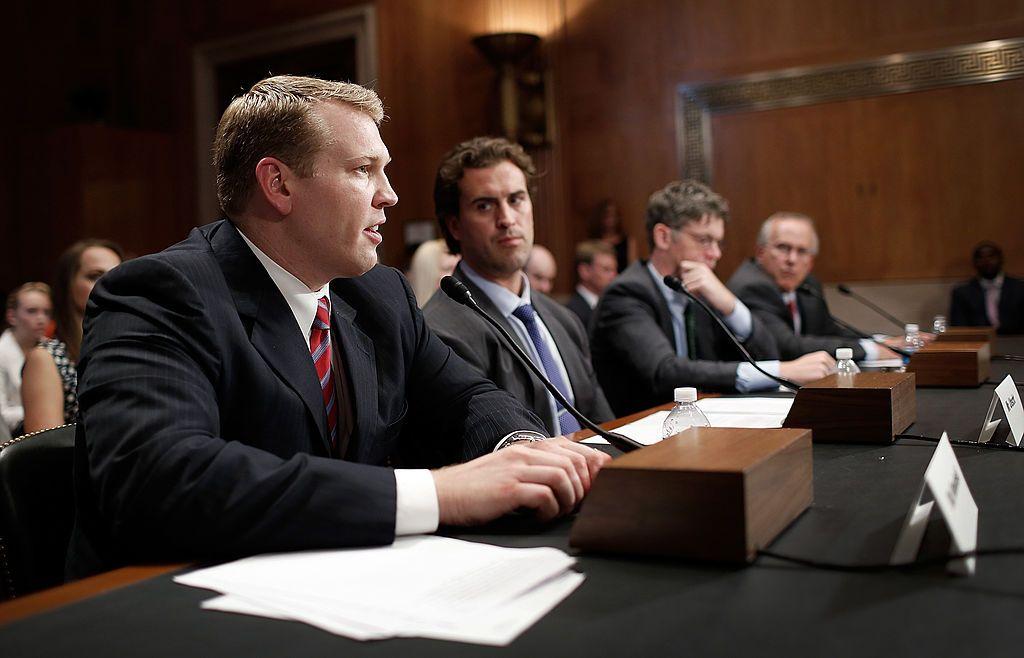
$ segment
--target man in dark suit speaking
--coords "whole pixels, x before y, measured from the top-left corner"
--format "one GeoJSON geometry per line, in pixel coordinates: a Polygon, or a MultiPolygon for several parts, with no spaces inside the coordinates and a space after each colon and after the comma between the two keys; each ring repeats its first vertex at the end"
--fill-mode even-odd
{"type": "MultiPolygon", "coordinates": [[[[782,358],[791,360],[820,349],[834,355],[836,348],[850,347],[856,360],[896,357],[894,353],[839,326],[832,318],[823,297],[821,284],[811,273],[819,247],[819,239],[811,217],[800,213],[777,212],[764,221],[758,234],[755,258],[745,261],[730,278],[728,286],[743,303],[760,319],[776,341],[782,358]],[[806,284],[815,294],[800,289],[806,284]]],[[[895,340],[897,344],[902,341],[901,337],[895,340]]]]}
{"type": "Polygon", "coordinates": [[[185,241],[161,253],[128,262],[97,284],[88,306],[79,376],[80,413],[75,463],[77,519],[69,551],[68,575],[79,576],[128,562],[228,557],[259,552],[390,543],[397,534],[432,532],[440,524],[474,525],[526,506],[547,519],[575,508],[606,456],[562,439],[535,441],[547,432],[539,419],[468,366],[427,329],[408,285],[396,270],[376,266],[385,209],[398,201],[383,170],[391,159],[376,127],[384,112],[375,93],[356,85],[285,76],[266,79],[232,102],[219,123],[214,149],[219,201],[228,219],[194,230],[185,241]]]}
{"type": "MultiPolygon", "coordinates": [[[[614,418],[591,366],[586,330],[572,312],[532,287],[523,270],[533,246],[534,224],[528,179],[535,175],[534,165],[522,147],[503,138],[479,137],[459,144],[442,159],[435,181],[435,212],[450,251],[463,256],[453,275],[465,284],[482,308],[504,327],[570,402],[597,423],[614,418]]],[[[423,313],[431,329],[463,358],[534,411],[552,434],[564,434],[581,429],[577,420],[557,402],[538,379],[509,352],[492,326],[440,290],[428,301],[423,313]]]]}

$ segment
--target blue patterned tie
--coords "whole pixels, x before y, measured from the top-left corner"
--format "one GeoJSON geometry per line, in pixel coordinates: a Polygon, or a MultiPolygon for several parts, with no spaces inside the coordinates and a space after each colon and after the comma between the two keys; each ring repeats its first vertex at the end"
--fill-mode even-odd
{"type": "MultiPolygon", "coordinates": [[[[537,322],[534,308],[528,303],[515,309],[512,314],[524,324],[540,359],[540,364],[548,378],[561,393],[569,400],[570,394],[569,388],[564,380],[546,343],[543,339],[537,322]]],[[[562,435],[581,430],[581,427],[576,419],[556,400],[559,430],[562,435]]]]}

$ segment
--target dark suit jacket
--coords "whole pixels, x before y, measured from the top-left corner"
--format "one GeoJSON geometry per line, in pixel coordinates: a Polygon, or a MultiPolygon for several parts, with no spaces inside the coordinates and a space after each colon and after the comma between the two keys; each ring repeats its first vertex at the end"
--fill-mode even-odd
{"type": "MultiPolygon", "coordinates": [[[[661,290],[642,260],[629,266],[605,291],[595,311],[591,334],[594,365],[601,383],[616,414],[623,415],[671,401],[674,387],[695,386],[704,390],[735,391],[736,368],[741,355],[707,313],[699,307],[694,308],[695,340],[697,360],[676,356],[671,315],[661,290]]],[[[777,359],[778,353],[773,341],[756,316],[752,314],[753,330],[744,345],[755,359],[777,359]]]]}
{"type": "Polygon", "coordinates": [[[77,521],[69,550],[68,575],[79,576],[128,562],[217,558],[271,551],[390,543],[394,536],[396,496],[393,466],[433,466],[470,459],[491,450],[498,439],[516,429],[544,430],[540,421],[504,392],[482,378],[427,329],[408,284],[395,269],[377,266],[362,277],[331,282],[333,344],[342,350],[355,422],[345,461],[330,457],[321,390],[305,339],[279,290],[231,223],[222,221],[194,230],[185,241],[161,253],[126,262],[103,277],[89,299],[79,377],[80,414],[75,463],[77,521]]]}
{"type": "MultiPolygon", "coordinates": [[[[957,286],[952,292],[949,319],[951,326],[991,326],[986,311],[984,291],[976,277],[957,286]]],[[[1024,280],[1014,278],[1004,275],[1004,280],[1000,295],[999,310],[1000,326],[996,332],[1000,334],[1024,334],[1024,280]]]]}
{"type": "MultiPolygon", "coordinates": [[[[535,376],[511,354],[498,333],[470,309],[452,300],[443,291],[437,291],[423,308],[424,316],[431,329],[457,353],[500,387],[512,394],[545,422],[549,434],[556,436],[560,433],[551,416],[547,390],[535,376]]],[[[533,306],[554,339],[569,377],[577,409],[599,424],[614,417],[593,371],[585,330],[575,316],[561,305],[539,292],[531,291],[531,298],[533,306]]],[[[482,308],[502,325],[525,350],[518,336],[487,295],[465,276],[460,264],[452,275],[464,283],[482,308]]]]}
{"type": "Polygon", "coordinates": [[[566,304],[567,308],[578,316],[584,328],[589,328],[593,313],[593,310],[584,298],[579,293],[574,291],[572,295],[566,304]]]}
{"type": "MultiPolygon", "coordinates": [[[[742,264],[728,281],[728,286],[764,324],[775,340],[782,358],[786,360],[796,359],[805,354],[819,350],[823,350],[834,356],[836,348],[847,347],[853,349],[854,359],[860,360],[866,356],[857,336],[841,327],[832,320],[828,307],[824,300],[802,290],[797,290],[797,307],[800,314],[802,326],[800,336],[795,333],[790,311],[784,303],[779,288],[767,273],[751,258],[742,264]]],[[[812,274],[803,281],[819,294],[823,296],[821,284],[812,274]]]]}

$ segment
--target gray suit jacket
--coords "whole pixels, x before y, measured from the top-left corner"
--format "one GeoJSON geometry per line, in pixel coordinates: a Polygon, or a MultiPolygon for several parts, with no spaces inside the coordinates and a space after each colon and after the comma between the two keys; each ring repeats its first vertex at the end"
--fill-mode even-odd
{"type": "MultiPolygon", "coordinates": [[[[509,392],[545,422],[552,437],[560,433],[551,416],[548,394],[542,383],[512,355],[497,332],[470,309],[450,299],[441,291],[437,291],[422,309],[429,328],[458,354],[501,388],[509,392]]],[[[615,418],[593,371],[586,333],[578,318],[566,308],[541,293],[533,291],[531,295],[533,306],[555,341],[569,378],[577,409],[598,423],[615,418]]],[[[519,337],[486,294],[464,275],[460,265],[452,275],[467,286],[482,309],[501,324],[524,349],[519,337]]]]}
{"type": "MultiPolygon", "coordinates": [[[[859,337],[835,323],[825,302],[806,292],[797,289],[797,306],[801,320],[801,335],[796,335],[789,310],[784,303],[778,287],[767,273],[753,260],[749,259],[740,266],[728,282],[728,286],[762,322],[775,339],[782,358],[788,360],[819,350],[823,350],[834,356],[835,350],[841,347],[853,348],[853,358],[859,360],[865,358],[865,352],[859,342],[859,337]]],[[[822,296],[821,284],[812,274],[803,281],[822,296]]]]}
{"type": "MultiPolygon", "coordinates": [[[[676,356],[671,315],[661,290],[642,260],[631,265],[606,289],[595,311],[591,335],[594,364],[600,381],[616,414],[623,415],[671,401],[674,387],[695,386],[704,390],[735,391],[736,368],[742,356],[709,315],[698,306],[694,311],[696,360],[676,356]]],[[[755,359],[777,359],[778,355],[775,343],[753,313],[753,330],[744,345],[755,359]]]]}

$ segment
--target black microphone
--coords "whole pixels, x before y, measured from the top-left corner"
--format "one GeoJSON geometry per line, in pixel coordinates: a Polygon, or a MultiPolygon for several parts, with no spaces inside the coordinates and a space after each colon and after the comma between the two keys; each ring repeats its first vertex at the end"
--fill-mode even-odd
{"type": "Polygon", "coordinates": [[[903,331],[907,323],[899,319],[865,297],[856,293],[844,284],[838,284],[837,288],[840,293],[855,299],[864,305],[867,306],[890,321],[898,326],[903,331]]]}
{"type": "Polygon", "coordinates": [[[800,386],[792,381],[773,375],[762,368],[757,363],[735,335],[718,315],[702,300],[686,289],[684,284],[677,276],[667,275],[663,279],[666,286],[685,295],[692,301],[698,304],[711,316],[739,350],[744,357],[756,370],[794,392],[799,390],[800,386]]]}
{"type": "Polygon", "coordinates": [[[479,306],[469,290],[463,283],[451,276],[441,278],[440,289],[453,300],[470,308],[498,331],[512,351],[518,358],[541,382],[560,404],[584,426],[608,441],[613,446],[623,452],[629,452],[645,446],[623,435],[602,429],[576,409],[552,383],[505,329],[479,306]]]}
{"type": "MultiPolygon", "coordinates": [[[[852,332],[863,339],[869,340],[877,344],[887,348],[900,355],[906,358],[911,358],[911,353],[899,348],[890,346],[852,325],[834,316],[828,311],[826,311],[830,319],[839,325],[852,332]]],[[[827,309],[827,302],[823,296],[805,282],[799,287],[799,291],[804,292],[820,300],[825,303],[827,309]]]]}

